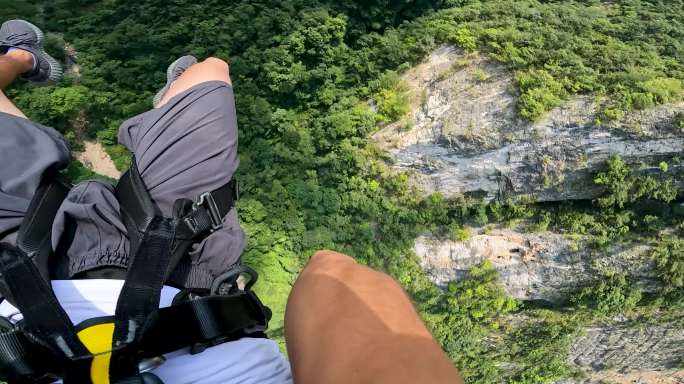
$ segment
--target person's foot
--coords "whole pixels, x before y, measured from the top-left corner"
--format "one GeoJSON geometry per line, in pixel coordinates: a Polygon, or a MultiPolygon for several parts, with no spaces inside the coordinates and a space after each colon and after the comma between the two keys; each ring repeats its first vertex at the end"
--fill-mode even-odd
{"type": "Polygon", "coordinates": [[[32,82],[39,84],[48,84],[58,82],[61,78],[63,73],[61,65],[52,57],[44,51],[43,42],[44,34],[38,27],[24,20],[11,20],[4,23],[0,27],[0,53],[5,54],[9,49],[13,48],[29,52],[33,56],[34,62],[33,69],[23,74],[22,77],[32,82]]]}
{"type": "Polygon", "coordinates": [[[185,72],[190,67],[198,62],[197,58],[190,55],[186,55],[181,57],[175,61],[168,67],[167,72],[167,82],[165,86],[153,97],[153,105],[156,109],[162,100],[167,91],[169,90],[173,82],[185,72]]]}

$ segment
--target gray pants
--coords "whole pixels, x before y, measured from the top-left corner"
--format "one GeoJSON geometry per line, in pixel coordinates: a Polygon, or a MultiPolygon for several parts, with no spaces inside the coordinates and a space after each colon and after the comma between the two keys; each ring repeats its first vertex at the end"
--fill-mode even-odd
{"type": "MultiPolygon", "coordinates": [[[[135,154],[138,167],[150,194],[165,216],[171,216],[174,202],[179,198],[195,199],[201,194],[218,188],[230,180],[239,165],[237,123],[233,91],[225,82],[213,81],[200,84],[174,97],[165,105],[134,117],[123,123],[119,130],[119,142],[135,154]]],[[[63,137],[53,129],[0,112],[0,240],[14,242],[17,230],[43,174],[51,168],[63,166],[69,159],[69,149],[63,137]]],[[[65,233],[66,227],[77,228],[66,254],[70,276],[102,266],[126,267],[129,259],[129,244],[111,184],[100,181],[88,181],[75,186],[61,207],[53,225],[52,244],[56,248],[65,233]]],[[[245,236],[238,223],[237,215],[234,209],[225,216],[223,227],[192,247],[190,254],[192,265],[192,287],[208,287],[214,279],[238,261],[245,246],[245,236]]]]}

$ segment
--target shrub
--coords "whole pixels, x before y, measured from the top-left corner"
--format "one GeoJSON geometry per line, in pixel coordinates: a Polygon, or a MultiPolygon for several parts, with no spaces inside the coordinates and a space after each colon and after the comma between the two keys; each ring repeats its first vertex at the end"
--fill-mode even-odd
{"type": "Polygon", "coordinates": [[[675,123],[677,127],[681,130],[684,130],[684,113],[679,112],[675,117],[675,123]]]}
{"type": "Polygon", "coordinates": [[[658,275],[665,284],[667,289],[684,288],[684,239],[673,237],[667,237],[659,240],[651,252],[651,256],[656,264],[658,275]]]}
{"type": "Polygon", "coordinates": [[[468,278],[460,282],[453,282],[448,285],[447,303],[450,308],[458,313],[466,315],[474,319],[485,323],[492,324],[499,315],[512,311],[517,307],[517,302],[506,294],[504,290],[498,285],[498,274],[490,261],[484,261],[479,265],[472,268],[468,274],[468,278]]]}
{"type": "Polygon", "coordinates": [[[668,172],[669,166],[667,162],[662,161],[662,162],[659,163],[659,169],[664,173],[668,172]]]}
{"type": "MultiPolygon", "coordinates": [[[[595,184],[602,186],[606,189],[606,193],[601,197],[597,199],[598,205],[605,208],[612,207],[624,208],[626,204],[632,203],[645,198],[667,202],[673,201],[676,197],[678,192],[672,180],[667,180],[661,181],[649,176],[636,175],[632,168],[623,161],[620,157],[614,156],[607,161],[607,169],[597,173],[594,179],[595,184]]],[[[659,168],[663,170],[662,163],[659,168]]],[[[665,171],[667,171],[667,166],[665,166],[665,171]]]]}
{"type": "Polygon", "coordinates": [[[375,101],[378,107],[378,115],[380,120],[387,123],[398,121],[410,111],[410,107],[407,95],[403,92],[393,89],[382,90],[375,98],[375,101]]]}
{"type": "Polygon", "coordinates": [[[474,72],[473,74],[475,81],[479,82],[483,82],[487,81],[490,77],[489,74],[482,69],[481,68],[477,68],[474,72]]]}
{"type": "Polygon", "coordinates": [[[509,373],[510,377],[500,382],[516,384],[536,384],[556,382],[560,379],[570,376],[573,372],[568,365],[567,358],[569,348],[576,330],[575,326],[561,321],[545,320],[533,321],[518,328],[508,338],[509,352],[519,363],[512,367],[509,373]]]}
{"type": "Polygon", "coordinates": [[[616,108],[606,108],[601,112],[601,116],[607,121],[618,121],[624,118],[624,114],[625,114],[623,110],[616,108]]]}
{"type": "Polygon", "coordinates": [[[580,292],[571,298],[571,302],[575,304],[580,308],[592,310],[599,315],[606,316],[627,312],[635,308],[642,298],[642,293],[629,278],[621,274],[613,274],[604,277],[595,285],[583,288],[580,292]]]}
{"type": "Polygon", "coordinates": [[[450,239],[454,241],[466,241],[471,238],[472,234],[472,233],[471,229],[467,227],[457,226],[453,226],[450,228],[449,235],[450,239]]]}
{"type": "Polygon", "coordinates": [[[474,51],[477,47],[477,38],[472,34],[470,30],[465,27],[460,27],[449,37],[453,42],[462,48],[467,51],[474,51]]]}

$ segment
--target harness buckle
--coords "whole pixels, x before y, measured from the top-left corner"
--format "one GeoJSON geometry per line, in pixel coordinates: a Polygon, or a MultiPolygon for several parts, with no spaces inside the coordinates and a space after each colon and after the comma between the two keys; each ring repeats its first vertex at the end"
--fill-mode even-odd
{"type": "Polygon", "coordinates": [[[258,275],[256,271],[247,265],[240,264],[233,267],[226,272],[216,277],[212,283],[210,291],[211,295],[220,295],[222,294],[221,290],[222,286],[226,285],[231,289],[236,288],[243,291],[250,291],[251,289],[258,279],[258,275]],[[246,281],[238,281],[241,275],[247,275],[250,279],[246,281]],[[242,287],[238,286],[242,283],[242,287]]]}
{"type": "Polygon", "coordinates": [[[139,364],[139,373],[145,373],[150,372],[155,369],[161,366],[166,362],[166,358],[163,356],[157,356],[159,357],[154,357],[146,359],[141,360],[139,364]]]}
{"type": "Polygon", "coordinates": [[[234,187],[233,185],[234,191],[234,200],[237,201],[240,199],[240,190],[239,183],[237,179],[234,179],[234,187]]]}
{"type": "Polygon", "coordinates": [[[222,228],[223,223],[221,214],[217,204],[211,192],[202,193],[192,207],[193,210],[197,210],[201,207],[205,208],[209,214],[212,226],[211,231],[213,232],[222,228]]]}

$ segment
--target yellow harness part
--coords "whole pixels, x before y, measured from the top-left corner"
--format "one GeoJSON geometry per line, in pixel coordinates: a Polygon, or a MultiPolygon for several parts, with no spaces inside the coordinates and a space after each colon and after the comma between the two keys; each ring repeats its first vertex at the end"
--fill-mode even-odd
{"type": "Polygon", "coordinates": [[[93,384],[110,384],[109,375],[109,370],[111,355],[112,344],[115,326],[114,322],[108,322],[87,327],[77,333],[78,337],[90,353],[94,355],[90,370],[91,380],[93,384]]]}

